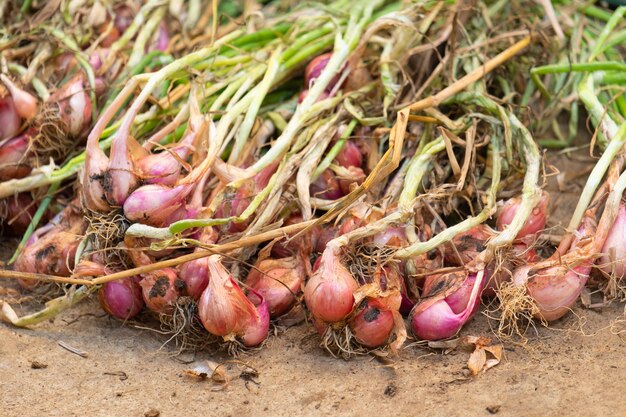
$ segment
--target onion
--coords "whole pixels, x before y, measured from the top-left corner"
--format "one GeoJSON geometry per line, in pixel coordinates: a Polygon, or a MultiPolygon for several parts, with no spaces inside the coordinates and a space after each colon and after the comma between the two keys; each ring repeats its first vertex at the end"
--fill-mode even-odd
{"type": "Polygon", "coordinates": [[[409,317],[413,333],[422,340],[435,340],[444,339],[454,336],[475,313],[479,309],[480,299],[479,295],[482,289],[484,278],[478,284],[476,275],[468,275],[464,272],[454,272],[437,277],[437,284],[429,285],[429,288],[424,290],[424,300],[415,306],[409,317]]]}
{"type": "MultiPolygon", "coordinates": [[[[549,202],[549,195],[547,192],[543,191],[538,203],[533,209],[530,215],[516,236],[517,239],[521,239],[528,235],[534,235],[544,229],[547,218],[547,210],[549,202]]],[[[497,226],[498,230],[504,230],[505,227],[512,222],[519,207],[522,201],[520,197],[515,197],[508,200],[499,211],[497,219],[497,226]]]]}
{"type": "Polygon", "coordinates": [[[310,186],[310,195],[314,197],[329,200],[337,200],[345,195],[341,188],[340,182],[335,174],[329,169],[325,169],[310,186]]]}
{"type": "MultiPolygon", "coordinates": [[[[37,207],[30,193],[20,193],[5,199],[6,203],[6,219],[8,227],[16,234],[23,234],[30,224],[33,217],[36,211],[37,207]]],[[[46,221],[45,217],[40,221],[46,221]]]]}
{"type": "Polygon", "coordinates": [[[82,72],[78,72],[77,74],[64,84],[61,88],[51,95],[49,100],[58,104],[60,117],[66,128],[67,134],[72,137],[79,137],[91,125],[92,107],[91,100],[85,86],[85,77],[82,72]]]}
{"type": "Polygon", "coordinates": [[[185,200],[193,188],[193,185],[189,184],[180,185],[172,188],[162,185],[154,184],[150,184],[139,187],[131,193],[125,201],[123,206],[124,214],[129,220],[157,227],[165,226],[168,219],[175,211],[184,206],[185,200]]]}
{"type": "Polygon", "coordinates": [[[233,341],[238,338],[244,338],[243,341],[246,346],[253,346],[260,343],[266,338],[269,327],[269,315],[265,301],[259,296],[253,293],[254,301],[248,299],[221,263],[221,256],[213,255],[208,258],[209,282],[198,303],[198,313],[201,321],[208,332],[214,335],[222,337],[227,341],[233,341]],[[253,302],[256,301],[257,307],[253,302]]]}
{"type": "Polygon", "coordinates": [[[37,99],[32,95],[19,87],[14,83],[5,74],[0,74],[0,78],[8,89],[12,97],[16,113],[22,118],[29,121],[35,117],[37,113],[37,99]]]}
{"type": "MultiPolygon", "coordinates": [[[[313,231],[300,234],[295,239],[291,236],[280,240],[273,245],[271,251],[271,255],[276,258],[284,258],[296,255],[301,252],[305,254],[310,254],[312,249],[312,243],[313,231]]],[[[284,225],[285,226],[301,223],[303,219],[299,213],[291,215],[285,220],[284,225]]]]}
{"type": "Polygon", "coordinates": [[[325,322],[338,322],[346,318],[352,312],[354,301],[354,292],[358,287],[357,282],[349,271],[341,262],[339,258],[340,247],[328,244],[322,255],[319,267],[306,284],[304,294],[305,301],[308,308],[314,317],[325,322]]]}
{"type": "Polygon", "coordinates": [[[314,227],[312,230],[312,242],[313,248],[315,252],[320,253],[324,252],[328,243],[336,237],[337,232],[335,228],[327,225],[322,226],[324,227],[314,227]]]}
{"type": "Polygon", "coordinates": [[[146,273],[141,275],[142,280],[138,283],[141,286],[143,298],[148,308],[153,312],[167,314],[171,313],[178,297],[180,292],[184,290],[185,282],[178,278],[175,270],[171,268],[162,269],[146,273]]]}
{"type": "MultiPolygon", "coordinates": [[[[277,163],[270,165],[262,170],[250,180],[246,181],[233,195],[226,195],[214,214],[215,218],[237,217],[241,215],[248,207],[255,196],[266,187],[275,171],[278,167],[277,163]]],[[[245,230],[250,223],[251,219],[241,222],[230,222],[225,226],[226,232],[235,233],[245,230]]]]}
{"type": "Polygon", "coordinates": [[[142,309],[144,305],[141,288],[133,278],[126,278],[125,279],[108,282],[102,285],[98,292],[98,299],[102,308],[109,314],[119,319],[126,320],[134,318],[142,309]]]}
{"type": "Polygon", "coordinates": [[[292,307],[296,300],[295,296],[301,292],[301,288],[304,281],[305,273],[305,268],[303,264],[303,260],[295,257],[290,258],[274,259],[264,259],[256,263],[254,268],[250,272],[246,280],[246,285],[264,298],[267,304],[271,318],[275,318],[285,313],[292,307]]]}
{"type": "Polygon", "coordinates": [[[30,131],[28,131],[18,136],[0,143],[0,180],[6,180],[25,177],[31,172],[32,168],[27,160],[27,153],[29,146],[31,135],[30,131]]]}
{"type": "MultiPolygon", "coordinates": [[[[332,53],[326,53],[316,57],[306,66],[304,75],[305,81],[305,85],[308,89],[312,86],[315,81],[321,74],[327,65],[332,56],[332,53]]],[[[330,92],[339,80],[340,74],[337,74],[329,83],[326,90],[330,92]]]]}
{"type": "Polygon", "coordinates": [[[384,232],[380,232],[372,237],[372,241],[376,246],[381,247],[405,247],[408,243],[405,230],[403,227],[396,227],[392,226],[387,228],[384,232]]]}
{"type": "Polygon", "coordinates": [[[366,177],[365,171],[359,167],[352,166],[342,170],[341,175],[338,175],[339,187],[341,191],[342,195],[346,195],[350,193],[353,189],[353,184],[359,185],[363,183],[366,177]]]}
{"type": "Polygon", "coordinates": [[[393,313],[388,309],[386,305],[377,298],[366,298],[361,303],[357,312],[350,321],[349,325],[355,338],[361,345],[372,348],[378,347],[384,345],[389,339],[394,327],[394,322],[393,313]]]}
{"type": "Polygon", "coordinates": [[[579,296],[588,279],[591,269],[590,261],[573,268],[566,266],[557,266],[533,272],[531,265],[526,265],[519,268],[513,273],[513,282],[517,285],[526,285],[526,290],[535,302],[538,308],[537,317],[549,321],[557,320],[568,312],[579,296]]]}
{"type": "MultiPolygon", "coordinates": [[[[179,276],[185,283],[186,295],[193,298],[194,300],[198,300],[208,284],[209,279],[208,274],[208,267],[207,258],[201,258],[187,262],[181,265],[179,271],[179,276]]],[[[199,239],[205,245],[216,243],[218,239],[218,236],[216,228],[210,227],[205,227],[199,239]]],[[[204,250],[198,247],[195,251],[204,250]]]]}
{"type": "Polygon", "coordinates": [[[451,242],[445,245],[444,255],[445,261],[453,265],[462,266],[470,262],[480,253],[485,249],[486,241],[494,235],[488,226],[481,224],[465,232],[458,233],[451,242]]]}
{"type": "Polygon", "coordinates": [[[346,168],[351,167],[361,167],[363,158],[361,151],[354,141],[348,139],[345,144],[341,150],[336,156],[334,161],[338,164],[346,168]]]}
{"type": "Polygon", "coordinates": [[[626,206],[622,203],[620,203],[618,214],[609,232],[602,249],[602,255],[599,259],[599,265],[601,270],[607,274],[615,277],[618,281],[624,279],[626,272],[626,206]]]}
{"type": "Polygon", "coordinates": [[[21,119],[16,110],[13,100],[11,96],[8,96],[0,98],[0,140],[10,138],[16,135],[19,131],[21,123],[21,119]]]}

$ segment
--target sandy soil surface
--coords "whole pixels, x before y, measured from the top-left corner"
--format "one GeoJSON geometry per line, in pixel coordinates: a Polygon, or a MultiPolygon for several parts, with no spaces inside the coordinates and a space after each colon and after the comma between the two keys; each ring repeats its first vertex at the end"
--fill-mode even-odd
{"type": "MultiPolygon", "coordinates": [[[[543,328],[528,333],[529,340],[526,345],[504,342],[505,358],[499,365],[476,377],[470,377],[465,365],[470,353],[463,351],[441,352],[418,346],[407,346],[391,366],[386,366],[368,355],[348,361],[333,358],[320,348],[310,324],[291,327],[277,337],[272,335],[263,349],[243,355],[236,361],[222,354],[173,355],[173,350],[162,346],[164,336],[115,321],[105,316],[94,298],[32,329],[18,329],[0,323],[0,417],[53,416],[293,416],[306,415],[366,416],[371,414],[449,416],[623,416],[626,412],[626,325],[623,303],[599,310],[585,310],[578,304],[574,311],[549,329],[543,328]],[[212,391],[213,384],[188,377],[185,372],[194,365],[186,362],[208,360],[224,364],[231,381],[223,391],[212,391]],[[61,347],[59,341],[85,352],[85,358],[61,347]],[[256,374],[243,365],[254,367],[256,374]]],[[[578,176],[564,178],[560,194],[553,192],[552,219],[569,219],[570,203],[578,198],[581,182],[586,176],[585,170],[573,169],[578,176]]],[[[480,314],[462,331],[462,335],[491,336],[493,322],[480,314]]],[[[556,188],[556,177],[551,177],[552,187],[556,188]]]]}

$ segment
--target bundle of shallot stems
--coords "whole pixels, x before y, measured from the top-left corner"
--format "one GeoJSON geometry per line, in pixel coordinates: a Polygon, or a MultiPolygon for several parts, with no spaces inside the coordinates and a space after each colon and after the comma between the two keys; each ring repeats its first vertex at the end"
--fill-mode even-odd
{"type": "MultiPolygon", "coordinates": [[[[66,292],[35,314],[19,318],[7,302],[2,304],[2,317],[16,326],[35,325],[95,293],[103,310],[121,321],[153,322],[181,348],[225,347],[233,351],[262,345],[273,327],[305,322],[319,332],[320,342],[331,354],[345,358],[377,350],[398,354],[409,338],[430,341],[455,337],[480,310],[482,301],[498,307],[500,336],[522,332],[524,321],[554,322],[569,313],[586,285],[601,289],[606,303],[623,297],[626,209],[621,200],[626,183],[622,150],[626,142],[626,106],[621,91],[625,8],[610,12],[574,3],[557,7],[533,2],[502,2],[470,8],[466,3],[373,1],[354,4],[338,0],[319,8],[311,2],[285,13],[279,0],[242,13],[244,23],[219,26],[215,8],[197,14],[200,2],[141,3],[136,10],[122,5],[100,10],[98,2],[75,18],[99,24],[98,37],[80,45],[53,26],[49,30],[57,42],[34,44],[38,53],[27,68],[12,63],[15,74],[0,74],[7,91],[0,106],[2,125],[0,148],[0,197],[6,197],[4,222],[24,238],[2,276],[16,278],[25,291],[66,292]],[[545,187],[542,148],[569,148],[582,110],[590,116],[594,129],[587,140],[599,156],[567,224],[550,218],[552,199],[545,187]],[[50,74],[54,56],[65,59],[60,87],[44,99],[45,86],[37,74],[50,74]],[[54,138],[46,133],[49,113],[56,112],[59,142],[38,142],[34,137],[54,138]],[[560,224],[558,245],[550,246],[543,237],[547,224],[560,224]],[[565,42],[577,42],[577,64],[562,49],[565,42]],[[50,187],[39,206],[30,202],[41,187],[50,187]],[[514,17],[494,28],[490,19],[505,13],[514,17]],[[556,118],[571,118],[567,135],[556,118]],[[59,43],[72,53],[56,55],[59,43]],[[589,24],[581,35],[578,20],[589,24]]],[[[62,26],[64,5],[52,15],[62,26]]]]}

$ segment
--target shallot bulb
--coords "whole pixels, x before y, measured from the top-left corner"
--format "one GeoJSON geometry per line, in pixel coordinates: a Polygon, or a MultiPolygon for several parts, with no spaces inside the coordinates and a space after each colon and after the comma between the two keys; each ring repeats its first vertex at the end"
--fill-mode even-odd
{"type": "Polygon", "coordinates": [[[462,327],[476,312],[481,304],[479,295],[483,287],[484,279],[481,279],[479,284],[476,274],[458,273],[458,272],[436,277],[436,284],[431,284],[425,289],[423,301],[415,306],[409,317],[414,334],[422,340],[435,340],[444,339],[454,336],[462,327]]]}
{"type": "Polygon", "coordinates": [[[618,281],[623,279],[626,275],[626,206],[621,202],[617,216],[609,232],[602,249],[602,255],[599,260],[598,263],[602,271],[609,275],[614,276],[618,281]]]}
{"type": "MultiPolygon", "coordinates": [[[[530,235],[535,235],[545,228],[547,217],[547,210],[549,202],[549,195],[547,192],[543,191],[538,204],[533,208],[531,213],[518,233],[516,237],[518,240],[530,235]]],[[[520,197],[514,197],[505,202],[498,214],[497,221],[497,228],[502,231],[508,225],[512,222],[522,201],[520,197]]]]}
{"type": "Polygon", "coordinates": [[[141,275],[141,280],[138,284],[141,286],[143,298],[147,307],[154,312],[167,314],[171,313],[178,297],[184,290],[185,283],[177,275],[175,270],[171,268],[162,269],[146,273],[141,275]]]}
{"type": "Polygon", "coordinates": [[[328,244],[322,255],[319,267],[306,284],[304,294],[306,305],[316,319],[330,323],[338,322],[344,320],[352,311],[354,303],[354,292],[358,287],[357,283],[351,273],[340,261],[340,247],[328,244]]]}
{"type": "Polygon", "coordinates": [[[360,149],[353,140],[347,140],[340,152],[336,155],[334,162],[343,167],[361,167],[363,161],[363,157],[360,149]]]}
{"type": "Polygon", "coordinates": [[[0,97],[0,140],[10,138],[16,135],[19,131],[21,123],[21,119],[16,110],[12,97],[8,95],[4,97],[0,97]]]}
{"type": "Polygon", "coordinates": [[[3,181],[16,178],[21,178],[29,174],[32,169],[27,159],[27,154],[30,143],[31,132],[27,131],[16,137],[0,142],[0,180],[3,181]]]}
{"type": "Polygon", "coordinates": [[[458,233],[450,243],[446,244],[444,253],[445,261],[453,265],[463,266],[473,260],[476,256],[484,250],[487,240],[493,236],[494,234],[490,228],[483,223],[465,232],[458,233]]]}
{"type": "Polygon", "coordinates": [[[50,96],[50,102],[57,103],[60,118],[65,126],[65,130],[70,137],[78,137],[90,126],[92,113],[92,103],[87,90],[85,77],[83,73],[79,72],[58,90],[50,96]]]}
{"type": "Polygon", "coordinates": [[[581,265],[571,268],[567,266],[561,265],[533,272],[532,265],[526,265],[519,268],[513,273],[513,283],[517,286],[525,285],[527,294],[534,300],[538,309],[536,316],[547,321],[554,321],[565,315],[571,308],[579,296],[588,279],[591,269],[590,261],[586,261],[581,265]]]}
{"type": "MultiPolygon", "coordinates": [[[[306,66],[305,71],[304,77],[305,81],[305,87],[310,88],[326,67],[332,56],[332,53],[326,53],[316,57],[306,66]]],[[[330,92],[339,80],[339,74],[336,74],[325,89],[330,92]]]]}
{"type": "Polygon", "coordinates": [[[330,169],[325,169],[310,186],[310,191],[311,196],[327,200],[337,200],[345,195],[341,188],[341,185],[337,177],[330,169]]]}
{"type": "Polygon", "coordinates": [[[170,36],[166,25],[162,22],[159,27],[154,37],[152,44],[148,47],[148,51],[158,51],[165,52],[169,46],[170,40],[170,36]]]}
{"type": "MultiPolygon", "coordinates": [[[[306,254],[310,254],[312,249],[312,245],[313,231],[301,234],[294,238],[290,236],[277,242],[272,246],[271,255],[276,258],[284,258],[296,255],[301,252],[306,254]]],[[[284,226],[296,224],[302,222],[302,216],[299,214],[293,214],[285,219],[284,226]]]]}
{"type": "MultiPolygon", "coordinates": [[[[181,265],[179,271],[179,276],[185,283],[185,287],[186,295],[196,300],[198,300],[208,284],[209,279],[207,258],[201,258],[187,262],[181,265]]],[[[218,239],[217,229],[212,227],[206,227],[202,233],[199,239],[205,245],[216,243],[218,239]]],[[[196,251],[203,249],[199,248],[196,251]]]]}
{"type": "MultiPolygon", "coordinates": [[[[37,206],[30,193],[20,193],[13,196],[8,197],[4,200],[6,203],[6,224],[14,233],[21,234],[25,231],[30,224],[32,218],[36,212],[37,206]]],[[[41,220],[46,221],[45,217],[41,220]]]]}
{"type": "Polygon", "coordinates": [[[144,302],[140,285],[132,278],[125,278],[125,279],[108,282],[102,285],[98,292],[98,299],[101,306],[107,313],[116,318],[123,320],[128,320],[133,318],[143,309],[144,302]]]}
{"type": "Polygon", "coordinates": [[[290,257],[292,258],[272,259],[265,259],[257,262],[255,266],[250,272],[246,280],[246,285],[262,296],[265,300],[269,309],[270,317],[275,318],[287,312],[294,304],[304,282],[305,274],[305,267],[303,264],[303,260],[298,257],[290,257]]]}
{"type": "Polygon", "coordinates": [[[37,113],[37,100],[34,96],[17,86],[10,78],[3,74],[0,74],[0,78],[10,92],[17,115],[27,121],[29,121],[35,117],[37,113]]]}
{"type": "Polygon", "coordinates": [[[123,206],[124,214],[129,220],[157,227],[165,226],[167,221],[173,213],[184,206],[187,197],[193,188],[193,184],[185,184],[176,186],[172,188],[164,185],[152,184],[139,187],[131,193],[125,201],[123,206]]]}
{"type": "Polygon", "coordinates": [[[357,313],[351,319],[349,323],[350,328],[357,342],[366,347],[375,348],[386,344],[389,339],[394,328],[394,319],[393,314],[383,302],[377,298],[365,298],[358,307],[357,313]]]}
{"type": "Polygon", "coordinates": [[[246,346],[255,346],[259,344],[266,338],[269,327],[269,314],[266,303],[261,296],[253,293],[249,300],[221,263],[221,256],[213,255],[208,258],[209,283],[198,302],[198,313],[201,321],[208,332],[214,335],[222,337],[225,341],[233,341],[240,338],[246,346]]]}

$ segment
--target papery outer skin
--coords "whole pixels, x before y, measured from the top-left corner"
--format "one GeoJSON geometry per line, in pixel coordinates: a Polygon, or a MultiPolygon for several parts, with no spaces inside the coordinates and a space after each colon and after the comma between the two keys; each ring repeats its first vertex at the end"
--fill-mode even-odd
{"type": "Polygon", "coordinates": [[[179,295],[180,290],[184,288],[184,282],[179,279],[175,271],[171,267],[162,269],[142,274],[139,284],[141,286],[143,298],[146,305],[151,311],[158,313],[163,313],[167,314],[171,312],[176,301],[179,295]]]}
{"type": "Polygon", "coordinates": [[[478,254],[484,250],[487,240],[493,236],[493,234],[488,226],[481,224],[465,232],[461,232],[454,237],[451,242],[445,245],[444,257],[446,262],[452,265],[458,266],[462,266],[472,261],[478,254]],[[458,257],[460,255],[460,261],[458,257]]]}
{"type": "Polygon", "coordinates": [[[284,259],[266,259],[256,263],[255,268],[251,269],[246,280],[246,285],[253,289],[265,299],[271,317],[275,318],[285,313],[292,307],[296,300],[294,296],[300,292],[304,280],[305,268],[298,264],[299,260],[296,258],[286,258],[284,259]]]}
{"type": "Polygon", "coordinates": [[[209,278],[209,284],[202,294],[198,303],[198,314],[206,330],[213,335],[222,337],[226,340],[232,340],[245,334],[251,322],[257,324],[259,313],[253,304],[245,295],[221,263],[221,256],[213,255],[208,258],[209,278]]]}
{"type": "Polygon", "coordinates": [[[598,259],[598,264],[601,270],[608,275],[612,275],[617,281],[621,280],[625,277],[626,269],[626,206],[620,203],[618,214],[612,227],[609,232],[602,249],[602,256],[598,259]]]}
{"type": "Polygon", "coordinates": [[[566,267],[555,267],[540,271],[531,275],[526,284],[528,294],[533,298],[540,310],[539,316],[548,321],[553,321],[559,319],[571,310],[587,281],[591,268],[590,262],[586,262],[586,265],[582,265],[571,269],[566,267]]]}

